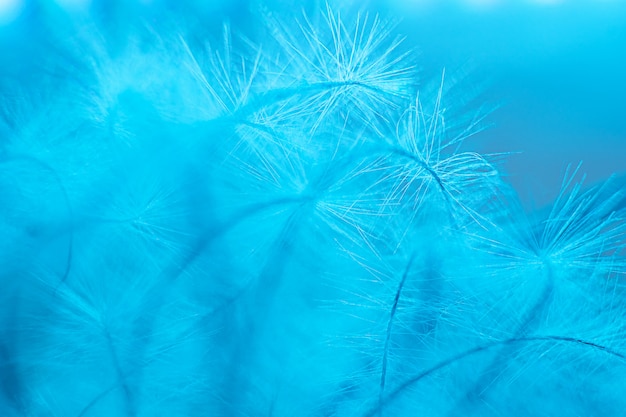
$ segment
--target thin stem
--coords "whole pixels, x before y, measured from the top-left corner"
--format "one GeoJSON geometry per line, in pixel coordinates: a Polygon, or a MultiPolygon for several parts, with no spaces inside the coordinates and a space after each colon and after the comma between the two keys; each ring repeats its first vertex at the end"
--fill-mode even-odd
{"type": "MultiPolygon", "coordinates": [[[[298,221],[300,213],[296,210],[289,218],[281,230],[261,270],[252,283],[243,291],[247,294],[243,302],[238,303],[243,310],[237,324],[227,321],[223,327],[230,334],[237,334],[241,336],[225,347],[229,355],[229,359],[226,366],[220,371],[223,375],[228,375],[228,379],[222,384],[221,397],[226,407],[223,411],[226,415],[232,413],[231,405],[241,402],[241,394],[246,391],[246,386],[250,384],[247,372],[258,361],[257,354],[266,350],[268,346],[263,346],[260,341],[267,325],[271,322],[268,318],[274,304],[281,301],[275,301],[277,292],[283,280],[287,263],[285,253],[291,250],[293,236],[297,234],[300,225],[298,221]]],[[[228,315],[227,320],[233,319],[228,315]]]]}
{"type": "Polygon", "coordinates": [[[379,404],[365,413],[363,417],[374,417],[378,413],[380,408],[388,405],[398,398],[405,390],[415,385],[425,378],[436,372],[468,357],[497,347],[536,342],[552,342],[570,344],[583,348],[588,348],[596,350],[619,359],[626,362],[626,355],[620,352],[599,344],[581,339],[572,337],[550,335],[546,336],[533,336],[517,338],[512,338],[475,347],[444,360],[416,375],[410,378],[393,390],[384,400],[382,404],[379,404]]]}
{"type": "Polygon", "coordinates": [[[242,222],[255,216],[269,209],[294,204],[301,204],[307,201],[307,197],[301,196],[286,197],[252,205],[244,209],[223,223],[212,227],[209,227],[199,235],[202,236],[196,242],[185,259],[179,264],[167,268],[162,272],[160,280],[174,281],[201,255],[219,238],[231,230],[242,222]]]}
{"type": "Polygon", "coordinates": [[[395,147],[388,149],[392,154],[408,159],[414,162],[428,173],[428,174],[436,183],[440,191],[446,202],[448,214],[453,222],[455,221],[453,209],[454,207],[451,196],[442,179],[436,171],[427,163],[421,158],[403,149],[395,147]]]}
{"type": "Polygon", "coordinates": [[[118,355],[110,334],[106,329],[104,330],[107,348],[109,352],[119,386],[122,388],[123,394],[123,400],[126,411],[126,416],[133,417],[137,414],[134,408],[132,393],[127,383],[127,378],[122,369],[118,355]]]}
{"type": "MultiPolygon", "coordinates": [[[[481,376],[465,393],[457,402],[450,412],[449,416],[455,416],[459,415],[459,408],[467,406],[468,403],[476,405],[476,401],[481,394],[483,387],[487,386],[491,382],[502,366],[503,360],[511,354],[512,346],[501,351],[497,355],[482,371],[481,376]]],[[[522,338],[532,332],[536,326],[541,314],[549,304],[552,298],[554,287],[554,276],[552,267],[547,264],[546,283],[541,293],[532,307],[527,312],[512,336],[515,339],[522,338]]]]}
{"type": "Polygon", "coordinates": [[[383,352],[380,386],[379,399],[379,416],[382,416],[383,407],[382,406],[385,387],[388,362],[388,354],[389,354],[393,323],[402,291],[415,258],[415,252],[411,256],[403,274],[397,289],[391,311],[387,327],[385,342],[383,352]]]}
{"type": "MultiPolygon", "coordinates": [[[[50,174],[60,190],[64,205],[68,216],[69,224],[69,231],[67,252],[64,269],[60,277],[60,281],[57,287],[62,285],[66,282],[71,270],[73,259],[74,233],[75,233],[74,216],[73,209],[66,188],[57,171],[48,164],[35,157],[21,154],[17,154],[9,157],[8,160],[24,160],[38,166],[50,174]]],[[[57,290],[55,288],[55,295],[57,290]]],[[[6,162],[7,160],[1,161],[6,162]]]]}
{"type": "MultiPolygon", "coordinates": [[[[297,203],[304,204],[308,201],[307,197],[287,197],[253,205],[243,210],[222,224],[208,228],[202,233],[185,259],[180,264],[176,264],[164,269],[157,280],[161,284],[147,298],[142,310],[149,312],[135,322],[135,336],[141,342],[134,352],[136,358],[143,358],[146,349],[150,342],[154,325],[158,312],[164,304],[162,300],[166,298],[169,285],[180,278],[193,262],[199,258],[217,239],[245,220],[272,208],[297,203]]],[[[206,319],[232,303],[238,298],[242,296],[246,288],[234,297],[230,298],[217,308],[213,309],[200,319],[206,319]]],[[[136,369],[136,373],[141,375],[141,369],[136,369]]]]}

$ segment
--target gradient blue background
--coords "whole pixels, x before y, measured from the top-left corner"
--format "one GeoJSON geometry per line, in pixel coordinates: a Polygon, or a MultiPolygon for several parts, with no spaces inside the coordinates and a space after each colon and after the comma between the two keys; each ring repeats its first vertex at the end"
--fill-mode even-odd
{"type": "Polygon", "coordinates": [[[481,151],[492,152],[518,151],[522,153],[507,158],[505,168],[524,201],[535,200],[540,204],[550,202],[557,193],[564,169],[568,163],[581,161],[590,181],[597,181],[626,169],[626,2],[618,1],[567,0],[559,1],[448,1],[438,2],[397,0],[392,6],[393,10],[406,16],[403,28],[415,41],[419,39],[427,67],[455,67],[468,62],[477,75],[487,81],[489,99],[502,106],[489,118],[496,126],[475,139],[481,151]]]}

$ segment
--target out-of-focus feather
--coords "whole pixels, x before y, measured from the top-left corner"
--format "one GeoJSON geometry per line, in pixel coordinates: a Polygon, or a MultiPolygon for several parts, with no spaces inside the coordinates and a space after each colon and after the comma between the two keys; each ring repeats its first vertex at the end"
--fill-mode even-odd
{"type": "Polygon", "coordinates": [[[102,416],[214,415],[240,416],[567,415],[620,415],[623,409],[624,323],[624,196],[619,178],[585,191],[574,179],[577,169],[566,174],[561,194],[541,221],[523,212],[491,156],[465,150],[465,141],[483,128],[484,108],[468,108],[474,97],[452,95],[450,73],[432,89],[418,85],[415,56],[390,21],[367,11],[353,13],[329,4],[300,15],[259,4],[254,29],[241,36],[225,22],[221,34],[166,19],[158,4],[142,6],[115,3],[115,9],[95,18],[71,16],[55,5],[42,5],[40,19],[50,31],[40,65],[33,75],[0,82],[0,285],[0,411],[1,415],[102,416]],[[142,9],[150,24],[129,17],[142,9]]]}

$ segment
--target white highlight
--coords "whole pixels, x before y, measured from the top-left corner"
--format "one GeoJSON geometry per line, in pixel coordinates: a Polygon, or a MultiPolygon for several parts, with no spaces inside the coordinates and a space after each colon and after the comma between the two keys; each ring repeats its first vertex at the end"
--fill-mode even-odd
{"type": "Polygon", "coordinates": [[[0,0],[0,25],[9,23],[18,17],[22,10],[24,4],[24,0],[0,0]]]}

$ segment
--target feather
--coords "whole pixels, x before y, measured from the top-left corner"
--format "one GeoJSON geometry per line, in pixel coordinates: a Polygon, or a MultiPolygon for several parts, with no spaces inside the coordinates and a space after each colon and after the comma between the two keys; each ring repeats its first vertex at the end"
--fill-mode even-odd
{"type": "Polygon", "coordinates": [[[28,77],[0,68],[0,310],[0,414],[8,416],[329,416],[428,416],[622,415],[625,403],[623,375],[626,358],[624,299],[626,216],[622,181],[617,177],[590,188],[583,184],[580,165],[566,172],[560,194],[551,208],[527,214],[496,163],[499,156],[470,151],[469,138],[483,130],[486,110],[471,107],[475,97],[453,95],[454,75],[449,70],[429,86],[419,84],[414,48],[398,33],[396,23],[364,8],[358,11],[328,3],[294,15],[292,10],[254,1],[248,28],[229,22],[218,5],[208,26],[193,25],[192,6],[176,8],[166,2],[140,5],[122,2],[71,9],[48,2],[33,2],[31,20],[50,30],[30,40],[42,56],[37,65],[24,56],[28,77]]]}

